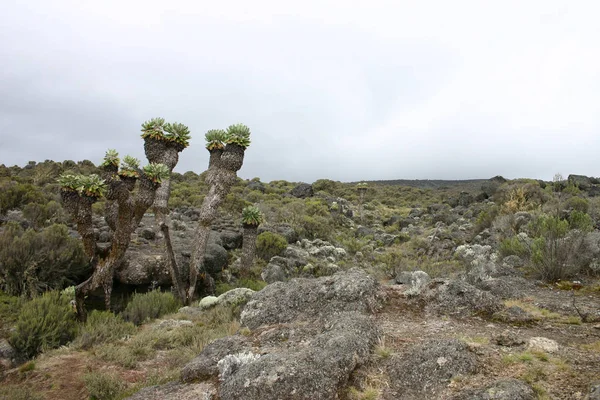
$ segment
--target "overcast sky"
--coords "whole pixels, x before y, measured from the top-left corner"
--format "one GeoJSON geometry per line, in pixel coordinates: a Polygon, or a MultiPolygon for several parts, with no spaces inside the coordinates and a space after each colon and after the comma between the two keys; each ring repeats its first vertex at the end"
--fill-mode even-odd
{"type": "Polygon", "coordinates": [[[2,0],[0,19],[0,164],[23,165],[30,160],[90,159],[98,164],[107,148],[144,158],[139,124],[155,115],[190,126],[193,137],[190,147],[182,152],[177,170],[202,172],[209,162],[203,139],[205,131],[243,121],[252,130],[252,144],[247,151],[240,177],[311,182],[320,178],[348,181],[367,179],[449,179],[488,178],[496,175],[550,179],[555,173],[600,176],[600,2],[535,0],[413,1],[314,1],[221,1],[2,0]]]}

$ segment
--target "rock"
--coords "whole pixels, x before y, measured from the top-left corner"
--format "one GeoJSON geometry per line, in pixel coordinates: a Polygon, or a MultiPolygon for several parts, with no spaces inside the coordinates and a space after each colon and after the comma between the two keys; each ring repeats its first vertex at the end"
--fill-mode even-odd
{"type": "Polygon", "coordinates": [[[216,306],[225,306],[225,307],[242,305],[248,302],[256,292],[252,290],[247,288],[235,288],[224,293],[217,297],[211,296],[204,297],[199,303],[199,308],[204,310],[216,306]]]}
{"type": "Polygon", "coordinates": [[[198,304],[198,307],[202,310],[208,309],[213,307],[217,305],[218,301],[218,297],[214,296],[206,296],[201,299],[198,304]]]}
{"type": "Polygon", "coordinates": [[[228,380],[228,379],[241,368],[247,365],[256,361],[260,358],[260,355],[249,352],[244,352],[233,355],[228,355],[218,361],[217,366],[219,373],[219,379],[222,381],[228,380]]]}
{"type": "Polygon", "coordinates": [[[4,370],[9,369],[15,366],[18,356],[16,351],[10,344],[6,339],[0,339],[0,371],[4,370]]]}
{"type": "Polygon", "coordinates": [[[252,400],[277,399],[295,400],[322,399],[334,399],[347,381],[352,371],[369,359],[370,350],[376,341],[377,331],[370,319],[358,312],[343,312],[331,316],[331,321],[326,329],[314,336],[305,336],[304,343],[297,343],[291,348],[287,347],[268,353],[242,366],[221,383],[220,394],[222,400],[235,400],[239,399],[252,400]]]}
{"type": "Polygon", "coordinates": [[[497,381],[483,388],[468,390],[454,397],[453,400],[535,400],[537,397],[534,391],[529,385],[522,381],[514,379],[507,379],[503,380],[497,381]]]}
{"type": "Polygon", "coordinates": [[[204,260],[204,266],[208,272],[208,273],[213,274],[219,273],[227,264],[228,257],[227,252],[225,248],[217,244],[213,243],[207,244],[204,260]]]}
{"type": "Polygon", "coordinates": [[[472,315],[492,316],[495,313],[501,310],[503,306],[498,298],[490,293],[482,291],[466,282],[459,280],[441,280],[437,279],[430,282],[428,290],[423,294],[428,303],[427,308],[444,314],[465,316],[472,315]]]}
{"type": "Polygon", "coordinates": [[[247,339],[241,336],[231,336],[216,340],[205,346],[201,353],[184,367],[181,372],[181,378],[183,382],[192,382],[198,380],[205,380],[218,375],[219,371],[217,365],[220,360],[230,354],[238,353],[246,349],[247,345],[247,339]]]}
{"type": "Polygon", "coordinates": [[[276,282],[285,282],[288,278],[288,274],[285,268],[277,264],[269,263],[263,270],[261,273],[261,278],[266,282],[270,284],[276,282]]]}
{"type": "Polygon", "coordinates": [[[394,215],[387,220],[383,222],[383,226],[392,226],[398,224],[403,218],[403,217],[396,215],[394,215]]]}
{"type": "Polygon", "coordinates": [[[112,239],[112,236],[110,232],[108,231],[100,231],[98,235],[98,243],[110,243],[112,239]]]}
{"type": "Polygon", "coordinates": [[[512,306],[494,314],[494,318],[501,321],[515,325],[519,326],[532,324],[538,321],[531,314],[521,308],[517,306],[512,306]]]}
{"type": "Polygon", "coordinates": [[[153,240],[156,238],[156,234],[153,229],[148,228],[144,228],[139,232],[139,236],[145,239],[149,240],[153,240]]]}
{"type": "Polygon", "coordinates": [[[475,355],[470,352],[466,344],[456,339],[443,339],[441,340],[432,340],[413,347],[401,356],[393,355],[386,368],[387,374],[390,378],[393,399],[434,399],[445,388],[453,377],[477,372],[477,360],[475,355]]]}
{"type": "Polygon", "coordinates": [[[262,325],[288,322],[296,319],[299,315],[312,316],[324,315],[332,312],[353,311],[368,313],[376,307],[376,296],[378,289],[377,281],[358,268],[353,268],[347,271],[336,273],[335,275],[316,279],[296,278],[286,283],[278,282],[269,285],[255,295],[251,301],[247,303],[241,315],[241,323],[252,329],[262,325]]]}
{"type": "Polygon", "coordinates": [[[291,268],[295,268],[300,267],[307,264],[310,256],[309,252],[303,249],[296,246],[289,246],[283,251],[283,256],[288,260],[287,263],[291,268]]]}
{"type": "Polygon", "coordinates": [[[431,279],[427,273],[423,271],[403,271],[398,274],[395,279],[396,283],[405,285],[407,288],[403,293],[409,296],[415,296],[420,294],[424,290],[431,279]]]}
{"type": "Polygon", "coordinates": [[[312,197],[314,194],[312,185],[305,183],[301,183],[291,190],[290,194],[295,197],[298,198],[305,198],[312,197]]]}
{"type": "Polygon", "coordinates": [[[242,247],[243,237],[243,233],[239,231],[226,230],[220,232],[220,238],[223,246],[226,250],[230,250],[237,249],[242,247]]]}
{"type": "Polygon", "coordinates": [[[514,268],[522,267],[524,264],[524,262],[519,256],[515,255],[512,255],[505,257],[502,261],[506,266],[514,268]]]}
{"type": "Polygon", "coordinates": [[[259,181],[250,181],[247,185],[248,189],[252,190],[256,190],[262,192],[260,193],[264,193],[266,189],[263,183],[259,181]]]}
{"type": "Polygon", "coordinates": [[[288,243],[293,243],[297,242],[299,238],[298,234],[291,225],[283,223],[281,224],[276,224],[272,225],[268,224],[261,224],[258,229],[258,234],[268,231],[274,233],[276,233],[282,236],[286,239],[288,243]]]}
{"type": "Polygon", "coordinates": [[[167,265],[166,260],[163,256],[159,255],[148,254],[132,250],[127,253],[127,257],[121,265],[116,271],[116,278],[122,283],[132,285],[146,285],[155,282],[159,284],[167,284],[171,283],[171,279],[167,265]]]}
{"type": "Polygon", "coordinates": [[[577,187],[582,190],[586,190],[590,187],[592,186],[592,182],[590,178],[586,176],[582,175],[580,175],[570,174],[567,179],[568,183],[573,185],[577,187]]]}
{"type": "Polygon", "coordinates": [[[382,243],[386,246],[390,246],[394,244],[398,236],[386,233],[378,233],[380,232],[374,234],[374,240],[382,243]]]}
{"type": "Polygon", "coordinates": [[[469,207],[474,201],[474,196],[469,193],[464,191],[459,194],[458,201],[458,206],[467,207],[469,207]]]}
{"type": "Polygon", "coordinates": [[[372,229],[368,227],[363,226],[359,226],[356,230],[355,232],[355,236],[358,237],[360,237],[371,236],[375,234],[375,231],[372,229]]]}
{"type": "Polygon", "coordinates": [[[559,346],[557,342],[551,339],[543,337],[531,337],[528,342],[527,348],[530,349],[543,351],[547,353],[555,353],[559,351],[559,346]]]}
{"type": "Polygon", "coordinates": [[[596,382],[591,385],[588,396],[587,396],[586,400],[600,400],[600,382],[596,382]]]}
{"type": "Polygon", "coordinates": [[[165,385],[146,387],[127,399],[132,400],[213,400],[217,399],[217,391],[213,384],[209,382],[204,382],[197,384],[183,384],[175,382],[172,382],[165,385]]]}
{"type": "Polygon", "coordinates": [[[514,347],[519,346],[525,344],[524,340],[513,333],[509,331],[506,331],[499,334],[493,336],[493,340],[497,345],[507,347],[514,347]]]}

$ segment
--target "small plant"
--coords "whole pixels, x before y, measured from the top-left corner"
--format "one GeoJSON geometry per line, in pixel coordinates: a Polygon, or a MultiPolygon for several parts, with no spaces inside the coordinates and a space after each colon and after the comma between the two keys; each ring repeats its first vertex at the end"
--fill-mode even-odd
{"type": "Polygon", "coordinates": [[[166,132],[165,137],[167,140],[177,144],[182,150],[189,146],[190,134],[189,128],[185,125],[180,123],[167,123],[164,127],[164,131],[166,132]]]}
{"type": "Polygon", "coordinates": [[[118,152],[114,149],[108,149],[106,153],[103,161],[100,166],[103,167],[110,167],[108,166],[118,167],[120,161],[118,152]]]}
{"type": "Polygon", "coordinates": [[[123,318],[127,321],[131,322],[137,325],[141,325],[145,321],[158,318],[163,315],[176,311],[179,307],[179,303],[171,293],[163,292],[157,290],[142,294],[135,293],[123,313],[123,318]]]}
{"type": "Polygon", "coordinates": [[[28,361],[20,366],[19,368],[19,372],[23,374],[34,370],[36,365],[34,361],[28,361]]]}
{"type": "Polygon", "coordinates": [[[214,150],[223,149],[225,145],[225,141],[227,137],[226,131],[219,129],[215,129],[213,130],[209,130],[205,135],[206,147],[209,151],[214,150]]]}
{"type": "Polygon", "coordinates": [[[157,140],[164,140],[164,134],[165,118],[154,118],[148,121],[147,121],[142,124],[142,133],[141,137],[145,139],[149,138],[157,140]]]}
{"type": "Polygon", "coordinates": [[[163,164],[159,164],[151,163],[146,166],[143,169],[146,174],[153,182],[157,183],[161,183],[163,179],[169,178],[170,172],[169,168],[163,164]]]}
{"type": "Polygon", "coordinates": [[[242,223],[245,225],[251,225],[258,226],[262,223],[264,219],[263,215],[258,207],[254,206],[247,206],[242,211],[242,223]]]}
{"type": "Polygon", "coordinates": [[[92,400],[111,400],[120,398],[126,388],[126,384],[116,375],[112,373],[100,372],[92,372],[84,375],[83,379],[86,387],[92,400]]]}
{"type": "Polygon", "coordinates": [[[28,358],[32,358],[44,350],[58,347],[67,343],[74,338],[77,332],[77,324],[75,320],[75,314],[68,299],[55,291],[46,293],[42,296],[34,299],[23,306],[19,314],[15,329],[10,339],[11,345],[20,353],[28,358]]]}
{"type": "Polygon", "coordinates": [[[121,339],[126,336],[134,334],[136,330],[135,326],[130,322],[125,322],[120,315],[116,315],[111,312],[94,310],[89,316],[79,335],[75,341],[76,346],[84,349],[88,349],[95,345],[108,342],[112,342],[121,339]]]}
{"type": "Polygon", "coordinates": [[[119,171],[119,175],[123,177],[134,178],[138,178],[139,174],[138,170],[140,166],[140,160],[134,157],[128,155],[124,157],[124,158],[121,164],[121,168],[119,171]]]}
{"type": "Polygon", "coordinates": [[[260,234],[259,234],[256,240],[257,246],[257,255],[263,259],[268,261],[273,257],[279,255],[286,249],[288,244],[284,236],[272,232],[266,231],[260,234]]]}
{"type": "Polygon", "coordinates": [[[226,132],[225,143],[228,144],[234,144],[239,146],[245,149],[250,146],[250,129],[246,125],[242,124],[235,124],[228,127],[226,132]]]}

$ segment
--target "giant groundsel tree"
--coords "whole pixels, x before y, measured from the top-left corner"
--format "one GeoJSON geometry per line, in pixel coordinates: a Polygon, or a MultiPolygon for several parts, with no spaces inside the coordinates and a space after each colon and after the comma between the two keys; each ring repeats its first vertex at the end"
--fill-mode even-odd
{"type": "Polygon", "coordinates": [[[242,274],[247,275],[253,265],[253,261],[256,253],[256,241],[258,234],[258,226],[264,221],[264,216],[257,206],[247,206],[242,211],[243,239],[241,262],[241,268],[242,274]]]}
{"type": "Polygon", "coordinates": [[[168,125],[171,131],[164,128],[164,119],[157,118],[143,124],[142,129],[146,155],[150,163],[141,169],[139,160],[126,155],[121,164],[118,153],[114,150],[108,150],[101,166],[101,175],[81,175],[65,174],[60,177],[61,195],[64,205],[76,223],[77,229],[82,238],[84,250],[92,266],[92,275],[83,282],[76,286],[76,298],[77,310],[81,318],[85,318],[84,298],[87,294],[100,286],[104,289],[106,309],[110,309],[110,300],[115,269],[122,262],[131,239],[131,235],[138,226],[145,212],[154,204],[162,182],[169,177],[170,172],[177,162],[177,153],[187,146],[189,137],[189,130],[181,124],[168,125]],[[97,246],[92,223],[92,205],[103,195],[106,199],[105,221],[113,233],[110,247],[103,250],[97,246]],[[171,153],[167,156],[161,153],[171,153]]]}

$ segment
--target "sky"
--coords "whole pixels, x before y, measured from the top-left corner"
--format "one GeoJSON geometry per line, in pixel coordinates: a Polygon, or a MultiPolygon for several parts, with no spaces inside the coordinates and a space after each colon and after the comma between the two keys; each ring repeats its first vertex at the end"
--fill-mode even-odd
{"type": "Polygon", "coordinates": [[[88,160],[99,163],[108,147],[144,159],[140,123],[157,116],[188,125],[192,134],[191,146],[182,152],[176,171],[205,171],[208,161],[204,132],[242,122],[251,128],[251,141],[239,177],[311,182],[321,178],[345,181],[400,179],[473,179],[501,175],[507,178],[525,177],[551,180],[555,173],[600,176],[600,30],[598,1],[506,0],[501,1],[303,0],[201,1],[108,0],[3,0],[0,18],[0,164],[23,165],[30,160],[88,160]]]}

